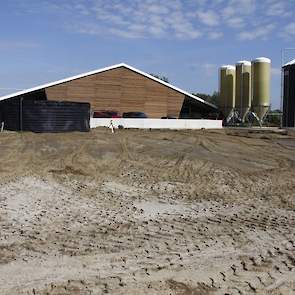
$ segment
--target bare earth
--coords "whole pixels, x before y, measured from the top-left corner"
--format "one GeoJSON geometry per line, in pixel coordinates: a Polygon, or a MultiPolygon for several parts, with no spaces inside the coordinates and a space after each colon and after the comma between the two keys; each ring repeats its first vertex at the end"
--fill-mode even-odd
{"type": "Polygon", "coordinates": [[[122,130],[112,135],[108,129],[98,129],[88,133],[57,134],[5,133],[0,134],[0,294],[246,294],[295,294],[295,136],[271,133],[259,134],[235,131],[156,131],[122,130]]]}

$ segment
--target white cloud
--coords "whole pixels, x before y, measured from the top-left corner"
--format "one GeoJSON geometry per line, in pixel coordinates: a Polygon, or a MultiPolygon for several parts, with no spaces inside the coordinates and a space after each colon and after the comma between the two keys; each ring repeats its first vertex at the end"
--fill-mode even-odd
{"type": "Polygon", "coordinates": [[[239,33],[238,38],[241,40],[253,40],[259,38],[263,40],[267,39],[270,33],[274,30],[275,26],[274,24],[267,24],[269,25],[262,26],[250,31],[243,31],[239,33]]]}
{"type": "Polygon", "coordinates": [[[229,27],[236,28],[241,28],[245,26],[244,20],[240,17],[232,17],[228,19],[227,18],[226,22],[229,27]]]}
{"type": "Polygon", "coordinates": [[[254,13],[256,8],[256,1],[254,0],[229,0],[225,6],[221,11],[223,18],[227,19],[231,17],[236,17],[242,15],[250,15],[254,13]]]}
{"type": "Polygon", "coordinates": [[[126,38],[166,38],[189,39],[199,38],[202,34],[192,19],[185,16],[186,12],[182,5],[181,1],[177,0],[164,1],[148,0],[138,0],[122,2],[117,0],[110,2],[106,2],[98,0],[94,0],[95,4],[90,10],[94,15],[94,20],[91,22],[67,25],[69,29],[80,33],[102,35],[114,35],[126,38]]]}
{"type": "Polygon", "coordinates": [[[19,4],[18,13],[33,13],[44,14],[52,13],[60,25],[75,33],[110,36],[119,36],[123,38],[186,39],[206,38],[212,40],[235,35],[241,40],[253,40],[259,38],[265,40],[272,32],[277,37],[284,37],[293,36],[292,13],[294,1],[280,0],[200,0],[193,1],[173,0],[85,0],[41,0],[29,2],[24,0],[14,0],[19,4]],[[282,15],[289,24],[284,28],[275,25],[282,21],[282,15]]]}
{"type": "Polygon", "coordinates": [[[222,11],[221,9],[221,13],[224,19],[227,19],[236,14],[236,10],[231,6],[229,6],[225,7],[222,11]]]}
{"type": "Polygon", "coordinates": [[[208,38],[211,40],[216,40],[221,38],[225,35],[221,32],[209,32],[208,34],[208,38]]]}
{"type": "Polygon", "coordinates": [[[79,13],[86,16],[90,15],[90,13],[86,6],[84,4],[80,3],[79,3],[75,5],[75,9],[79,11],[79,13]]]}
{"type": "Polygon", "coordinates": [[[160,4],[153,4],[151,5],[146,7],[146,11],[147,13],[156,14],[165,14],[169,13],[169,9],[167,7],[159,5],[160,4]]]}
{"type": "Polygon", "coordinates": [[[282,17],[288,15],[288,12],[285,11],[286,7],[285,2],[281,1],[272,1],[269,5],[266,10],[266,15],[271,16],[280,16],[282,17]]]}
{"type": "Polygon", "coordinates": [[[240,15],[241,14],[251,14],[256,11],[255,10],[257,6],[257,4],[261,1],[259,0],[232,0],[231,3],[232,6],[233,4],[236,8],[236,11],[238,11],[240,15]]]}
{"type": "Polygon", "coordinates": [[[295,36],[295,22],[293,22],[289,23],[289,24],[285,26],[281,34],[280,35],[285,38],[289,39],[290,38],[294,38],[295,36]]]}
{"type": "Polygon", "coordinates": [[[213,11],[198,11],[197,14],[197,16],[201,23],[202,23],[208,26],[217,26],[219,23],[219,16],[213,11]]]}

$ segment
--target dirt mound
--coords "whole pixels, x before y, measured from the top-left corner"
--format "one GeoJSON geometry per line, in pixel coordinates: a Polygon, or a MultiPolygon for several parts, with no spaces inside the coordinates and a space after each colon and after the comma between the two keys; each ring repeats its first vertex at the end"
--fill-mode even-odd
{"type": "MultiPolygon", "coordinates": [[[[63,178],[94,179],[99,182],[114,177],[144,187],[163,182],[175,182],[185,184],[181,188],[182,194],[190,198],[224,199],[233,201],[246,198],[278,199],[278,204],[295,205],[286,198],[294,192],[295,150],[294,138],[287,136],[283,139],[280,133],[276,139],[257,139],[233,136],[231,131],[228,136],[222,131],[149,131],[123,130],[112,135],[108,129],[97,129],[89,133],[54,134],[8,133],[1,134],[0,138],[2,150],[0,156],[1,166],[0,171],[1,181],[21,175],[35,175],[39,177],[51,177],[55,179],[63,178]]],[[[157,189],[161,192],[161,186],[157,189]]]]}
{"type": "Polygon", "coordinates": [[[223,294],[276,293],[289,294],[295,291],[295,168],[295,138],[287,134],[273,134],[267,137],[260,138],[218,131],[159,131],[121,130],[113,134],[107,129],[96,129],[89,133],[54,134],[0,133],[0,223],[1,229],[0,252],[0,294],[223,294]]]}

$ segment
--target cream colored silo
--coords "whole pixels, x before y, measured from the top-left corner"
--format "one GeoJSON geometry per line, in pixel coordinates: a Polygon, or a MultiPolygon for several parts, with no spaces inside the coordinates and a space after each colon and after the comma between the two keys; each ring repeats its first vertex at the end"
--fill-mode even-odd
{"type": "Polygon", "coordinates": [[[251,62],[247,61],[240,61],[236,63],[236,81],[235,102],[235,109],[238,111],[239,115],[243,122],[245,121],[245,117],[247,113],[248,113],[251,107],[251,62]]]}
{"type": "Polygon", "coordinates": [[[271,61],[270,59],[263,57],[260,58],[257,58],[252,61],[252,93],[253,91],[252,98],[252,106],[253,110],[261,121],[268,111],[270,106],[270,81],[271,61]]]}
{"type": "Polygon", "coordinates": [[[225,65],[220,68],[220,96],[219,107],[225,117],[227,117],[235,107],[235,67],[230,65],[225,65]]]}

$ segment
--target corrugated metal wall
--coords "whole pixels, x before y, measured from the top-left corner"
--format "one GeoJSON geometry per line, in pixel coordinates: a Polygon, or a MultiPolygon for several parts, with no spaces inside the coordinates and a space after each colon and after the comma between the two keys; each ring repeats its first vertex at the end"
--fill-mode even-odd
{"type": "Polygon", "coordinates": [[[2,102],[2,112],[3,116],[2,120],[4,121],[4,128],[7,130],[17,131],[20,130],[20,102],[19,98],[14,98],[12,99],[6,100],[2,102]]]}
{"type": "Polygon", "coordinates": [[[63,102],[40,100],[23,100],[22,103],[20,98],[5,100],[3,111],[4,109],[4,119],[5,129],[16,131],[49,132],[59,132],[80,131],[85,132],[90,130],[90,103],[63,102]]]}
{"type": "Polygon", "coordinates": [[[3,103],[4,102],[0,101],[0,125],[3,121],[3,103]]]}
{"type": "Polygon", "coordinates": [[[295,65],[289,65],[291,66],[286,66],[284,69],[284,87],[283,106],[283,126],[286,127],[295,127],[295,65]]]}

